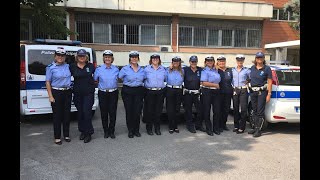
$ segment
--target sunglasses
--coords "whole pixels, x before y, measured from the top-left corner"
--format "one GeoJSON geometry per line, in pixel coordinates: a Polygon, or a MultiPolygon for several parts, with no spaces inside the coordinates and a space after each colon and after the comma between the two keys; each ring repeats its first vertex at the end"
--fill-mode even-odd
{"type": "Polygon", "coordinates": [[[56,56],[66,56],[66,54],[56,54],[56,56]]]}

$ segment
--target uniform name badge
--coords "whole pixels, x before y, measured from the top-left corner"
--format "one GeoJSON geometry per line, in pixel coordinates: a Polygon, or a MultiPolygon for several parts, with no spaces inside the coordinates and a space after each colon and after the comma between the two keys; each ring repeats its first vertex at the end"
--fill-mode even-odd
{"type": "Polygon", "coordinates": [[[89,68],[87,66],[86,70],[89,74],[89,68]]]}

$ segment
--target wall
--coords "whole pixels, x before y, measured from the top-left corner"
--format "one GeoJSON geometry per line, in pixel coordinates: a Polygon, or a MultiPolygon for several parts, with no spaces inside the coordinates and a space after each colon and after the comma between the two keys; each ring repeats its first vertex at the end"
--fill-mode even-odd
{"type": "MultiPolygon", "coordinates": [[[[197,55],[198,57],[198,66],[204,66],[204,61],[205,57],[209,54],[212,54],[216,61],[216,58],[221,54],[213,53],[177,53],[169,52],[163,53],[155,52],[159,54],[160,54],[161,61],[166,63],[171,62],[171,59],[175,56],[180,56],[182,60],[185,64],[189,66],[189,57],[193,55],[197,55]]],[[[112,52],[114,53],[114,57],[115,59],[113,64],[115,65],[122,66],[127,65],[129,61],[129,51],[127,52],[112,52]]],[[[139,52],[140,56],[140,62],[139,64],[144,66],[149,64],[149,62],[151,54],[156,53],[154,52],[139,52]]],[[[222,54],[226,57],[227,61],[227,66],[232,67],[236,66],[236,62],[235,58],[236,54],[230,53],[228,54],[222,54]]],[[[254,59],[255,57],[255,53],[253,54],[244,54],[246,58],[244,64],[245,65],[250,65],[254,59]]],[[[103,64],[103,62],[102,55],[103,51],[96,51],[97,63],[98,65],[103,64]]],[[[270,56],[266,55],[267,62],[270,58],[270,56]]]]}
{"type": "Polygon", "coordinates": [[[224,18],[240,18],[255,19],[272,18],[272,5],[260,0],[252,1],[227,1],[189,0],[121,0],[69,0],[65,2],[57,4],[57,6],[63,6],[77,8],[81,8],[101,10],[107,10],[127,11],[148,12],[157,13],[178,14],[182,15],[203,16],[214,16],[224,18]]]}

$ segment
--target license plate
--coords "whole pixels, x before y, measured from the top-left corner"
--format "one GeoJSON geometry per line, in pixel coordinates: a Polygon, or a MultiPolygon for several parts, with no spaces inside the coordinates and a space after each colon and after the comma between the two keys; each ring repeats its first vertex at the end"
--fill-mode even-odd
{"type": "Polygon", "coordinates": [[[298,113],[300,113],[300,107],[295,107],[295,111],[298,113]]]}

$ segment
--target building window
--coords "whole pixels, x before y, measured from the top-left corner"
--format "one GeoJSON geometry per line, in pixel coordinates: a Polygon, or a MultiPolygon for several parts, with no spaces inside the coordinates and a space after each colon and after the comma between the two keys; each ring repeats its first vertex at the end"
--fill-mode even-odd
{"type": "Polygon", "coordinates": [[[184,46],[191,46],[194,44],[192,43],[193,37],[192,39],[193,35],[193,28],[191,27],[179,27],[179,45],[184,46]]]}
{"type": "Polygon", "coordinates": [[[235,30],[234,41],[234,47],[246,47],[246,30],[235,30]]]}
{"type": "Polygon", "coordinates": [[[208,34],[208,46],[218,46],[219,34],[219,30],[213,30],[209,29],[208,34]]]}
{"type": "Polygon", "coordinates": [[[126,25],[126,44],[139,44],[139,25],[126,25]]]}
{"type": "Polygon", "coordinates": [[[76,24],[76,30],[78,34],[77,40],[88,43],[93,43],[92,30],[92,22],[81,21],[77,21],[76,24]]]}
{"type": "Polygon", "coordinates": [[[27,19],[21,19],[20,17],[20,40],[32,40],[30,29],[31,29],[31,20],[27,19]]]}
{"type": "Polygon", "coordinates": [[[293,15],[292,13],[288,12],[286,12],[282,9],[274,9],[273,12],[273,18],[272,16],[271,20],[275,20],[290,21],[295,21],[295,20],[292,15],[293,15]]]}
{"type": "Polygon", "coordinates": [[[248,30],[248,42],[247,47],[260,47],[261,35],[261,34],[260,30],[248,30]]]}
{"type": "Polygon", "coordinates": [[[156,25],[156,44],[159,45],[170,45],[171,43],[171,26],[167,25],[156,25]]]}
{"type": "Polygon", "coordinates": [[[222,30],[222,41],[221,46],[232,46],[232,30],[222,30]]]}
{"type": "Polygon", "coordinates": [[[144,45],[154,45],[155,43],[155,25],[141,25],[141,44],[144,45]]]}
{"type": "Polygon", "coordinates": [[[193,38],[194,36],[193,42],[195,43],[192,45],[197,46],[206,46],[206,40],[207,34],[206,36],[207,29],[203,28],[194,28],[194,34],[193,38]]]}
{"type": "Polygon", "coordinates": [[[112,24],[111,27],[111,43],[115,43],[124,44],[124,25],[114,24],[112,24]]]}
{"type": "Polygon", "coordinates": [[[94,29],[93,40],[94,43],[101,43],[108,44],[109,42],[109,26],[108,24],[96,23],[92,23],[94,24],[93,29],[94,29]]]}

